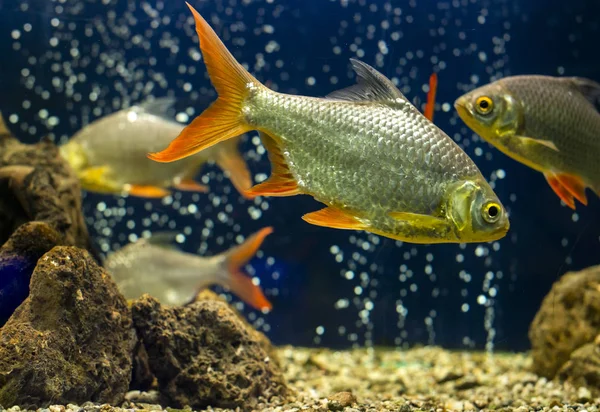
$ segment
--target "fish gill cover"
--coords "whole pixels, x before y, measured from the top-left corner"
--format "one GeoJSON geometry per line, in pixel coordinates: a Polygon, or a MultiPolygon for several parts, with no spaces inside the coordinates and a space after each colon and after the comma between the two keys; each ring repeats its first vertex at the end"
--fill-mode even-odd
{"type": "MultiPolygon", "coordinates": [[[[600,81],[600,66],[597,62],[597,41],[600,28],[600,4],[584,1],[469,0],[415,1],[316,0],[297,2],[265,0],[191,1],[212,26],[236,58],[259,80],[276,91],[320,97],[355,82],[348,58],[355,57],[369,63],[395,82],[403,93],[422,109],[431,72],[439,73],[435,122],[473,159],[510,213],[511,231],[500,241],[479,244],[411,245],[363,232],[352,232],[310,226],[300,216],[322,207],[308,196],[244,199],[215,165],[208,165],[196,176],[200,183],[210,186],[209,194],[176,191],[162,201],[85,193],[84,212],[92,235],[104,255],[155,231],[178,231],[182,250],[203,255],[216,255],[267,224],[275,230],[245,270],[249,275],[256,276],[274,308],[269,314],[246,310],[251,323],[277,343],[332,346],[433,343],[449,347],[520,349],[527,347],[527,328],[549,287],[564,272],[598,263],[600,244],[599,199],[591,195],[589,205],[573,211],[561,204],[540,174],[516,162],[486,144],[461,122],[451,104],[460,94],[513,73],[582,76],[600,81]]],[[[216,98],[202,59],[191,15],[183,1],[59,0],[0,0],[0,40],[5,54],[0,70],[1,110],[14,134],[27,143],[48,135],[60,144],[91,121],[152,97],[176,97],[172,118],[186,125],[216,98]]],[[[242,151],[257,184],[269,175],[268,156],[255,131],[242,138],[242,151]]]]}

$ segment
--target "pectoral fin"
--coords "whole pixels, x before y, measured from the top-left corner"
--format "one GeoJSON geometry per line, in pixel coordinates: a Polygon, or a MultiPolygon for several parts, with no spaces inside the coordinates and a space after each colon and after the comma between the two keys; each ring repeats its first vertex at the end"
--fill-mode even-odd
{"type": "Polygon", "coordinates": [[[549,148],[555,151],[559,152],[559,150],[553,142],[548,140],[540,139],[533,138],[524,136],[514,136],[519,139],[523,142],[523,144],[528,146],[530,147],[543,146],[547,148],[549,148]]]}
{"type": "Polygon", "coordinates": [[[391,212],[387,215],[397,220],[402,221],[409,223],[412,227],[423,228],[428,227],[430,228],[442,225],[446,226],[447,224],[446,220],[439,218],[434,216],[414,213],[406,212],[391,212]]]}
{"type": "Polygon", "coordinates": [[[179,190],[184,191],[189,191],[205,193],[209,192],[208,186],[200,184],[194,180],[190,178],[186,178],[174,183],[172,186],[179,190]]]}
{"type": "Polygon", "coordinates": [[[78,177],[83,188],[86,190],[104,193],[120,193],[123,189],[122,185],[115,182],[110,178],[112,172],[110,166],[97,166],[84,169],[78,172],[78,177]]]}
{"type": "Polygon", "coordinates": [[[333,207],[328,207],[305,215],[301,218],[309,223],[314,225],[339,229],[358,230],[365,230],[368,226],[352,215],[340,209],[333,207]]]}

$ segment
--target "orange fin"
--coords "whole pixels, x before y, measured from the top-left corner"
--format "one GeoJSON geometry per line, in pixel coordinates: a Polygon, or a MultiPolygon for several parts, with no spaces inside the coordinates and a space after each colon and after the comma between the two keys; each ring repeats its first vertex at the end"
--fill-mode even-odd
{"type": "Polygon", "coordinates": [[[139,197],[154,198],[161,198],[171,194],[169,190],[157,186],[143,185],[130,185],[126,189],[127,193],[131,194],[131,195],[139,197]]]}
{"type": "Polygon", "coordinates": [[[272,304],[265,296],[262,290],[259,286],[254,284],[251,278],[238,272],[232,272],[227,286],[228,286],[233,293],[245,302],[254,308],[263,311],[265,310],[270,311],[272,308],[272,304]]]}
{"type": "Polygon", "coordinates": [[[437,77],[437,73],[433,72],[431,75],[429,81],[429,90],[427,96],[427,101],[424,112],[425,117],[429,120],[433,122],[433,118],[435,106],[435,100],[437,89],[438,80],[437,77]]]}
{"type": "Polygon", "coordinates": [[[585,192],[586,185],[580,177],[572,175],[564,174],[556,174],[555,176],[560,183],[569,193],[583,204],[587,206],[588,201],[585,192]]]}
{"type": "Polygon", "coordinates": [[[200,184],[194,180],[190,178],[185,178],[187,179],[182,179],[178,182],[173,184],[176,189],[184,191],[189,191],[205,193],[209,192],[208,186],[200,184]]]}
{"type": "Polygon", "coordinates": [[[297,195],[301,193],[295,180],[288,167],[284,157],[275,139],[263,132],[259,132],[260,137],[263,144],[267,150],[269,159],[271,164],[271,176],[264,182],[254,186],[245,192],[247,197],[266,196],[280,197],[297,195]]]}
{"type": "Polygon", "coordinates": [[[249,237],[240,245],[233,248],[225,254],[227,255],[225,262],[229,276],[226,283],[233,293],[252,306],[257,309],[271,309],[272,305],[265,297],[260,287],[254,284],[251,278],[240,273],[240,268],[248,262],[255,254],[262,244],[265,238],[274,231],[271,227],[265,227],[249,237]]]}
{"type": "Polygon", "coordinates": [[[548,173],[543,173],[550,186],[553,190],[563,202],[572,209],[575,210],[575,202],[573,197],[570,193],[559,181],[554,174],[548,173]]]}
{"type": "Polygon", "coordinates": [[[170,143],[168,147],[160,152],[147,154],[149,158],[158,162],[170,162],[184,158],[212,146],[217,143],[242,134],[252,129],[244,120],[242,109],[250,87],[264,87],[237,62],[210,26],[190,4],[186,3],[194,16],[195,24],[203,59],[206,65],[210,79],[218,94],[218,99],[189,125],[170,143]]]}
{"type": "Polygon", "coordinates": [[[363,230],[367,228],[367,226],[359,220],[350,214],[334,207],[327,207],[318,211],[312,212],[304,215],[302,219],[309,223],[314,225],[339,229],[358,230],[363,230]]]}
{"type": "Polygon", "coordinates": [[[222,170],[228,174],[231,181],[236,190],[246,197],[245,191],[251,188],[252,184],[252,180],[250,172],[246,163],[238,149],[239,139],[232,139],[228,141],[220,144],[224,147],[216,154],[216,163],[222,170]]]}

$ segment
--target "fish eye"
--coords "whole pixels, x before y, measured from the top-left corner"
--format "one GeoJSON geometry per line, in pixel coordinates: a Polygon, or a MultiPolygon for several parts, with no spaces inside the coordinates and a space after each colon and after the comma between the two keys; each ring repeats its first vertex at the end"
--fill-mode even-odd
{"type": "Polygon", "coordinates": [[[482,211],[482,215],[485,221],[489,223],[495,223],[500,218],[501,208],[499,204],[494,202],[490,202],[485,204],[482,211]]]}
{"type": "Polygon", "coordinates": [[[476,109],[479,114],[486,115],[490,113],[492,111],[493,107],[493,102],[491,98],[487,96],[481,96],[477,98],[475,106],[476,109]]]}

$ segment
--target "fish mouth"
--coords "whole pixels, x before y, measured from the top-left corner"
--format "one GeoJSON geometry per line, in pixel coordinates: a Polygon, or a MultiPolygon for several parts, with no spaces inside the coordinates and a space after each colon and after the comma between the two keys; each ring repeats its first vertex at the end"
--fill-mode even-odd
{"type": "Polygon", "coordinates": [[[469,106],[470,106],[467,101],[464,97],[460,97],[454,102],[454,106],[460,118],[467,123],[467,119],[472,117],[472,113],[469,106]]]}

